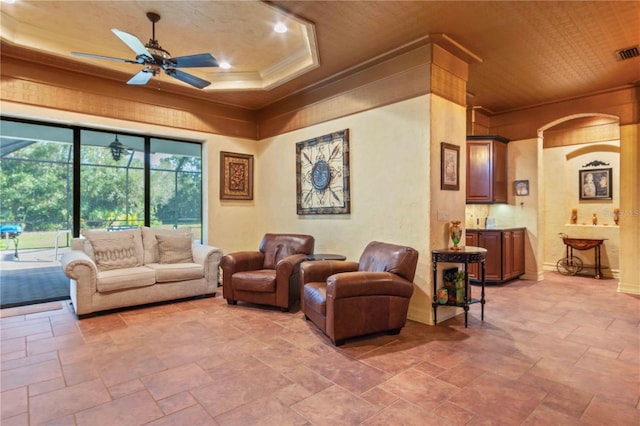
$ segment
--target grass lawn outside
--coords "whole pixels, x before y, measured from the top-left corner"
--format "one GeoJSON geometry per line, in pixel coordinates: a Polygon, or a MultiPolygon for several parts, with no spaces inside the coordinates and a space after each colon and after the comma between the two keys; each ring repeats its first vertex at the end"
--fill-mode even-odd
{"type": "MultiPolygon", "coordinates": [[[[62,248],[69,247],[72,239],[72,233],[65,230],[60,231],[46,231],[24,232],[17,238],[19,250],[28,249],[55,248],[56,238],[58,241],[58,248],[62,248]]],[[[0,250],[14,250],[14,240],[4,238],[0,242],[0,250]]],[[[187,225],[191,230],[192,235],[195,240],[200,240],[201,232],[201,225],[187,225]]],[[[152,226],[155,228],[172,229],[170,225],[165,226],[152,226]]]]}

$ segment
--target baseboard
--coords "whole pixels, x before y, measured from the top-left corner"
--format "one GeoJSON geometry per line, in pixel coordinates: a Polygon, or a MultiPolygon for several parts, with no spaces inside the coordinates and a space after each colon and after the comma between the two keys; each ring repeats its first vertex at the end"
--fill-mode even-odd
{"type": "Polygon", "coordinates": [[[417,308],[410,306],[407,315],[407,319],[424,324],[431,325],[433,324],[430,309],[429,310],[422,308],[417,308]]]}
{"type": "Polygon", "coordinates": [[[636,284],[619,282],[618,287],[618,292],[619,292],[632,295],[640,295],[640,287],[636,284]]]}

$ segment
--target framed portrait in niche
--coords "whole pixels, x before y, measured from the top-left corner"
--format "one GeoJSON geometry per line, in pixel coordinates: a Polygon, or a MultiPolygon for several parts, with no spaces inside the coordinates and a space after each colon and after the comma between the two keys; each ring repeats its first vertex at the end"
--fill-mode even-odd
{"type": "Polygon", "coordinates": [[[296,143],[296,191],[297,215],[330,214],[350,214],[349,132],[349,130],[345,129],[340,131],[296,143]]]}
{"type": "Polygon", "coordinates": [[[235,153],[220,151],[220,199],[225,200],[253,200],[253,155],[235,153]]]}
{"type": "Polygon", "coordinates": [[[604,168],[602,169],[593,169],[579,170],[579,200],[612,200],[612,168],[604,168]]]}
{"type": "Polygon", "coordinates": [[[459,190],[460,186],[459,177],[459,155],[460,147],[449,143],[441,142],[441,190],[459,190]]]}

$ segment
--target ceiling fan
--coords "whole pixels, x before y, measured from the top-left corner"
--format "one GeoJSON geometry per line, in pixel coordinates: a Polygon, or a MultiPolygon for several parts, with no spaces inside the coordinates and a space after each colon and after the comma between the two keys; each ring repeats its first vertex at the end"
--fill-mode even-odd
{"type": "Polygon", "coordinates": [[[134,35],[115,29],[110,30],[137,54],[135,60],[130,60],[84,53],[70,52],[76,56],[117,61],[127,63],[144,65],[143,69],[133,76],[126,84],[144,85],[154,76],[163,71],[170,76],[200,89],[204,88],[212,83],[178,69],[179,68],[218,67],[218,62],[210,53],[206,53],[172,58],[170,53],[161,47],[155,37],[155,23],[161,19],[160,14],[149,12],[145,14],[152,23],[152,37],[147,44],[143,45],[141,41],[134,35]]]}

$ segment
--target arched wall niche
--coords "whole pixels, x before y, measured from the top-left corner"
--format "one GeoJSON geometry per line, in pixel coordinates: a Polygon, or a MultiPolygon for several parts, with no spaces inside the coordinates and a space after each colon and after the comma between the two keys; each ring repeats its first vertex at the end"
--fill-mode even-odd
{"type": "MultiPolygon", "coordinates": [[[[620,270],[620,228],[615,224],[613,211],[620,206],[620,125],[619,117],[607,114],[591,113],[584,113],[565,116],[546,124],[538,129],[539,144],[542,148],[542,168],[544,172],[539,175],[539,186],[543,188],[541,233],[544,242],[543,270],[555,270],[556,261],[565,255],[565,247],[559,235],[563,233],[575,238],[605,238],[601,253],[602,265],[606,267],[603,271],[604,278],[618,278],[620,270]],[[611,169],[611,199],[585,200],[580,197],[580,170],[605,169],[611,169]],[[572,209],[577,209],[577,223],[571,224],[572,209]],[[593,223],[594,213],[597,218],[597,224],[593,223]]],[[[591,265],[595,264],[594,250],[582,251],[574,251],[574,255],[582,258],[585,264],[591,265]]],[[[584,269],[584,274],[595,274],[594,269],[584,269]]]]}
{"type": "Polygon", "coordinates": [[[566,154],[566,159],[570,160],[577,157],[593,153],[600,152],[609,152],[620,153],[620,147],[604,144],[590,144],[590,145],[578,148],[566,154]]]}

